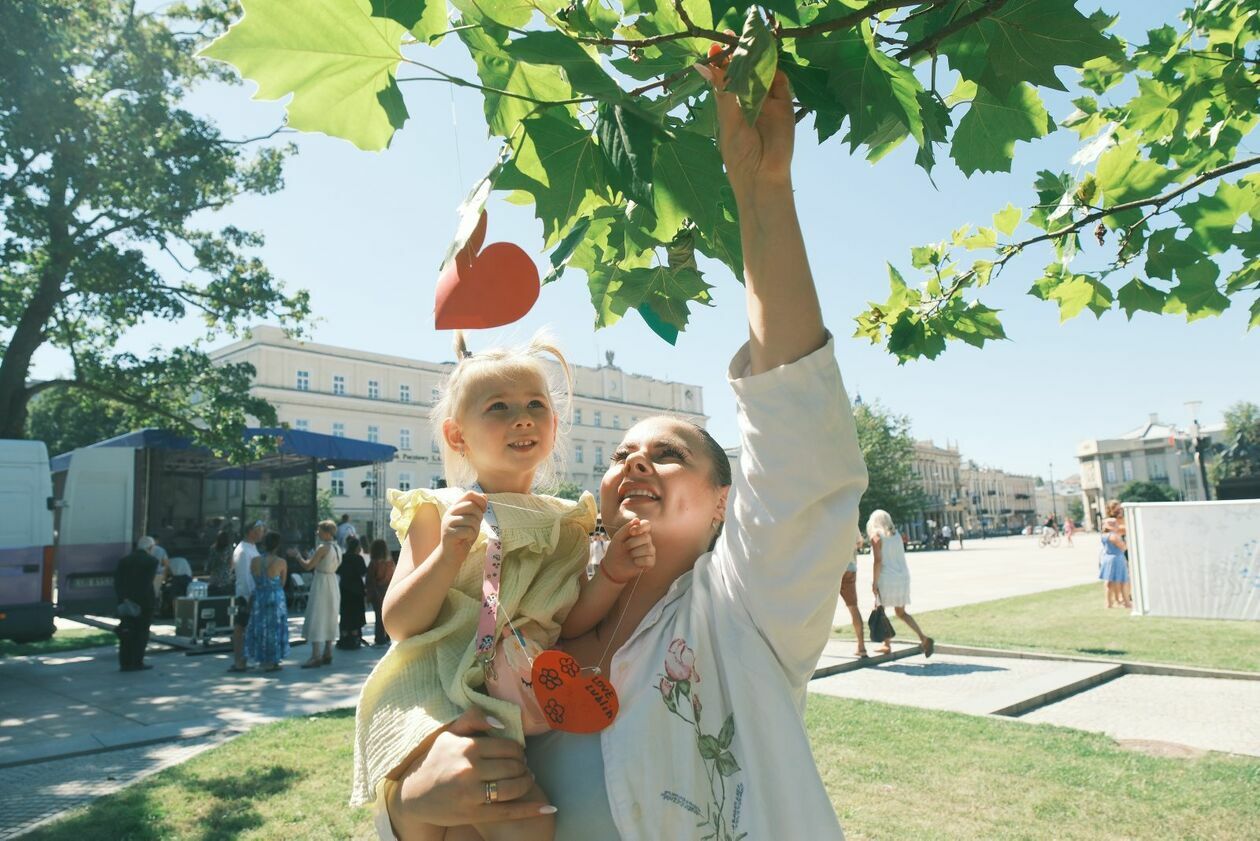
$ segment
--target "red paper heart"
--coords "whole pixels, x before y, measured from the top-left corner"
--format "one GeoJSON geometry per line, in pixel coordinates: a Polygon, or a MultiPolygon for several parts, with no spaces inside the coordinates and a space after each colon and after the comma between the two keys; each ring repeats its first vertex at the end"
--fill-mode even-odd
{"type": "Polygon", "coordinates": [[[563,652],[549,649],[542,652],[535,658],[532,671],[532,688],[539,705],[551,729],[574,733],[596,733],[610,725],[618,714],[619,704],[615,689],[602,676],[582,670],[574,658],[563,652]]]}
{"type": "Polygon", "coordinates": [[[484,212],[467,243],[440,275],[435,296],[435,325],[437,329],[480,329],[502,326],[517,321],[529,312],[539,295],[540,281],[537,267],[527,253],[516,245],[508,243],[494,243],[481,249],[487,226],[487,217],[484,212]]]}

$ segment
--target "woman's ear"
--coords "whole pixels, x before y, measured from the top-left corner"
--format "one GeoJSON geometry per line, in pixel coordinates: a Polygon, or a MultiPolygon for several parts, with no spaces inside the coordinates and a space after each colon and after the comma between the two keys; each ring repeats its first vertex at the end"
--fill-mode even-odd
{"type": "Polygon", "coordinates": [[[461,429],[457,421],[453,418],[448,418],[443,422],[442,429],[443,437],[448,447],[457,452],[462,452],[464,447],[464,440],[461,429]]]}
{"type": "Polygon", "coordinates": [[[716,506],[715,517],[719,520],[724,522],[726,514],[727,503],[730,490],[730,485],[721,488],[718,497],[716,506]]]}

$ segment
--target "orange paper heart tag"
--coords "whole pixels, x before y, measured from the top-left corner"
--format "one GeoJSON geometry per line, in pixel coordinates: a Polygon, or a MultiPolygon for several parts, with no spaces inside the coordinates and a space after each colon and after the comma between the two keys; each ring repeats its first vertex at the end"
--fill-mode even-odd
{"type": "Polygon", "coordinates": [[[487,223],[487,215],[483,211],[476,227],[467,242],[444,269],[438,281],[435,296],[435,325],[437,329],[475,329],[497,327],[515,322],[528,313],[538,298],[540,291],[539,273],[532,259],[522,248],[510,243],[493,243],[482,249],[487,223]]]}
{"type": "Polygon", "coordinates": [[[549,649],[542,652],[535,658],[532,671],[532,688],[539,705],[551,729],[574,733],[588,734],[602,731],[613,722],[619,710],[618,698],[612,685],[600,675],[584,672],[574,658],[563,652],[549,649]]]}

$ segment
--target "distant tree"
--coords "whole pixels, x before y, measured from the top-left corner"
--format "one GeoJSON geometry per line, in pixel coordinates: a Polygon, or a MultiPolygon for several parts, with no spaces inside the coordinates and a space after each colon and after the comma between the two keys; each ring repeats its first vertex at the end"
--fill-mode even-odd
{"type": "Polygon", "coordinates": [[[26,432],[28,438],[45,442],[50,456],[64,453],[135,429],[132,414],[127,406],[91,394],[77,393],[64,388],[41,392],[30,403],[26,432]]]}
{"type": "Polygon", "coordinates": [[[580,498],[584,488],[575,483],[566,481],[560,481],[555,488],[550,490],[551,495],[564,499],[576,501],[580,498]]]}
{"type": "Polygon", "coordinates": [[[1231,406],[1225,413],[1226,424],[1224,450],[1220,458],[1213,460],[1209,466],[1209,473],[1212,484],[1219,484],[1222,480],[1260,476],[1260,406],[1254,403],[1242,401],[1231,406]]]}
{"type": "Polygon", "coordinates": [[[1075,523],[1081,523],[1084,519],[1084,509],[1083,504],[1080,499],[1075,497],[1068,500],[1067,505],[1067,516],[1071,518],[1075,523]]]}
{"type": "Polygon", "coordinates": [[[1131,481],[1122,487],[1116,495],[1121,502],[1168,502],[1180,500],[1180,494],[1169,486],[1157,483],[1140,481],[1131,481]]]}
{"type": "Polygon", "coordinates": [[[869,477],[868,488],[860,503],[859,515],[860,523],[864,525],[871,512],[877,509],[887,510],[898,524],[904,523],[923,509],[927,498],[912,469],[914,440],[910,433],[910,420],[906,417],[893,414],[878,404],[860,403],[854,409],[859,444],[867,466],[869,477]]]}

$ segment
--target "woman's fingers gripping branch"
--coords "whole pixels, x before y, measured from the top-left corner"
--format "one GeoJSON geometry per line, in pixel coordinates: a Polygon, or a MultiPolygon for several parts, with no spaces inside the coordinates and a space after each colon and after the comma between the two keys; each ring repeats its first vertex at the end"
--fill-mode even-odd
{"type": "Polygon", "coordinates": [[[737,194],[758,185],[790,183],[790,167],[794,147],[795,123],[792,94],[785,74],[778,70],[755,123],[750,125],[741,110],[736,96],[725,91],[726,72],[723,66],[698,64],[695,69],[710,82],[715,92],[719,124],[718,141],[729,179],[737,194]]]}

